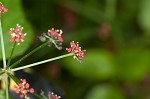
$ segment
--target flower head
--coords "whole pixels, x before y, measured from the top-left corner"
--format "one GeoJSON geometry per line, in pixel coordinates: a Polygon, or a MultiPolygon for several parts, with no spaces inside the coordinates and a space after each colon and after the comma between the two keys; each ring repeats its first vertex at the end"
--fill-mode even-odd
{"type": "Polygon", "coordinates": [[[26,82],[26,79],[20,79],[20,83],[14,86],[14,90],[15,90],[17,94],[20,94],[20,97],[23,98],[29,99],[29,96],[28,98],[27,93],[34,93],[34,89],[32,88],[30,88],[30,84],[26,82]]]}
{"type": "Polygon", "coordinates": [[[85,50],[81,50],[81,46],[80,48],[78,42],[76,43],[75,44],[73,40],[71,43],[70,41],[70,45],[71,47],[70,48],[66,48],[67,51],[73,53],[74,54],[74,58],[76,58],[80,63],[81,61],[84,57],[84,54],[85,50]]]}
{"type": "Polygon", "coordinates": [[[0,16],[1,14],[1,13],[6,12],[4,13],[8,12],[8,9],[4,7],[2,3],[0,1],[0,16]]]}
{"type": "Polygon", "coordinates": [[[24,41],[26,34],[27,33],[22,33],[23,27],[21,27],[18,23],[15,29],[14,28],[10,28],[9,32],[11,36],[10,41],[10,42],[14,42],[18,43],[19,46],[20,42],[24,42],[24,41]]]}
{"type": "Polygon", "coordinates": [[[43,91],[41,89],[41,95],[44,99],[47,98],[45,99],[60,99],[61,97],[56,94],[52,93],[54,92],[49,92],[48,95],[48,98],[47,97],[47,96],[45,96],[43,91]]]}
{"type": "Polygon", "coordinates": [[[60,96],[58,96],[52,92],[48,92],[50,93],[48,95],[49,99],[60,99],[60,96]]]}
{"type": "MultiPolygon", "coordinates": [[[[62,45],[61,47],[63,41],[62,34],[63,33],[62,30],[54,30],[54,29],[53,27],[50,31],[49,29],[47,33],[43,33],[39,38],[42,42],[49,41],[49,42],[54,44],[56,48],[58,48],[60,51],[62,49],[62,45]]],[[[51,44],[48,45],[51,46],[51,44]]]]}

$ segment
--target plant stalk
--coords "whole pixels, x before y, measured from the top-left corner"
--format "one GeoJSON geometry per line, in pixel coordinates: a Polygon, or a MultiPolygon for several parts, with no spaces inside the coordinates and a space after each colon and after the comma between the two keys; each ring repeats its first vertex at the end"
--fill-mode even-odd
{"type": "Polygon", "coordinates": [[[48,41],[46,42],[34,49],[26,55],[13,64],[9,67],[12,68],[14,67],[22,61],[28,57],[35,52],[41,48],[45,46],[50,42],[48,41]]]}
{"type": "Polygon", "coordinates": [[[10,70],[12,71],[16,71],[27,68],[31,67],[45,63],[56,60],[63,58],[68,57],[73,55],[73,53],[68,53],[70,54],[67,54],[56,57],[42,61],[31,64],[23,66],[16,68],[10,70]]]}
{"type": "Polygon", "coordinates": [[[8,76],[6,76],[5,81],[6,94],[6,99],[9,99],[9,87],[8,76]]]}
{"type": "Polygon", "coordinates": [[[7,69],[10,64],[12,56],[14,52],[14,50],[16,46],[16,41],[13,45],[11,53],[7,63],[6,67],[7,69]]]}
{"type": "Polygon", "coordinates": [[[1,21],[1,16],[0,19],[0,35],[1,41],[2,51],[3,63],[3,67],[6,68],[6,59],[5,52],[4,43],[2,30],[1,21]]]}
{"type": "Polygon", "coordinates": [[[42,97],[39,95],[35,93],[32,94],[35,96],[39,99],[47,99],[43,97],[42,97]]]}

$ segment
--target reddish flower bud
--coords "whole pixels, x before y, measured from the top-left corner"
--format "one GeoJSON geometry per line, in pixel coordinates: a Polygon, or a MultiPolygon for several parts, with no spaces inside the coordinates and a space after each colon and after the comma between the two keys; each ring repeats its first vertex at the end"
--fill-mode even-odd
{"type": "Polygon", "coordinates": [[[26,83],[25,87],[28,88],[30,87],[29,83],[26,83]]]}
{"type": "Polygon", "coordinates": [[[24,98],[24,95],[22,94],[20,94],[20,98],[24,98]]]}
{"type": "Polygon", "coordinates": [[[34,89],[32,87],[30,90],[30,93],[34,93],[34,89]]]}

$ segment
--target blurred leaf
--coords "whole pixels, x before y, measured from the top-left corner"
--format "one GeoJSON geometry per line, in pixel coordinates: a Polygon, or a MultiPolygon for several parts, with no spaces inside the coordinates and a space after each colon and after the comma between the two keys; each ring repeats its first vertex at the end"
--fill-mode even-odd
{"type": "MultiPolygon", "coordinates": [[[[61,2],[58,0],[54,0],[54,2],[61,5],[62,6],[68,7],[81,15],[82,15],[86,18],[93,21],[94,22],[99,24],[105,20],[107,20],[106,16],[105,16],[101,10],[102,9],[100,9],[96,6],[94,6],[85,2],[83,3],[82,1],[72,0],[66,0],[61,2]]],[[[99,6],[102,6],[100,4],[102,3],[99,2],[99,6]]]]}
{"type": "Polygon", "coordinates": [[[90,90],[87,95],[85,99],[125,99],[125,97],[123,93],[124,92],[120,92],[122,91],[118,89],[118,88],[110,86],[111,85],[100,85],[96,86],[91,89],[90,90]]]}
{"type": "Polygon", "coordinates": [[[5,94],[4,90],[0,90],[0,99],[5,99],[5,95],[4,92],[5,94]]]}
{"type": "MultiPolygon", "coordinates": [[[[2,22],[3,34],[4,38],[5,46],[6,57],[8,58],[10,54],[13,44],[9,42],[10,35],[9,33],[9,29],[11,28],[15,28],[17,24],[19,24],[24,27],[23,32],[23,33],[27,33],[27,35],[24,42],[20,44],[20,45],[16,47],[14,54],[14,56],[18,55],[23,54],[24,51],[28,48],[31,43],[33,38],[32,29],[30,25],[25,18],[25,15],[24,15],[21,3],[21,0],[13,0],[9,1],[3,0],[1,1],[5,7],[9,9],[8,13],[3,14],[2,17],[2,22]]],[[[0,53],[0,59],[2,59],[2,55],[0,53]]],[[[0,51],[1,53],[1,49],[0,47],[0,51]]]]}
{"type": "Polygon", "coordinates": [[[100,50],[90,50],[90,49],[86,51],[86,53],[85,57],[82,62],[83,63],[80,63],[76,60],[72,59],[74,58],[68,58],[64,59],[65,67],[72,73],[76,76],[82,77],[88,79],[94,80],[107,79],[112,77],[113,75],[114,77],[114,71],[115,73],[114,68],[115,70],[113,60],[111,54],[109,52],[102,50],[98,49],[100,50]]]}
{"type": "Polygon", "coordinates": [[[74,39],[74,41],[79,41],[77,42],[81,41],[85,41],[83,40],[87,41],[85,40],[92,38],[97,37],[96,31],[96,27],[88,27],[84,28],[75,30],[77,31],[72,31],[71,33],[66,35],[65,38],[66,39],[69,41],[73,41],[71,40],[74,39]],[[72,37],[73,37],[73,38],[72,39],[72,37]]]}
{"type": "Polygon", "coordinates": [[[146,32],[149,34],[150,34],[150,10],[149,12],[150,8],[150,0],[141,0],[141,4],[139,14],[139,22],[141,26],[145,31],[146,32]]]}
{"type": "Polygon", "coordinates": [[[144,51],[144,49],[136,48],[128,48],[120,50],[116,56],[117,61],[118,65],[118,70],[119,74],[118,75],[121,79],[131,81],[137,81],[144,77],[145,75],[146,74],[147,74],[150,68],[149,66],[150,64],[150,60],[149,62],[150,56],[150,51],[145,49],[144,51]]]}

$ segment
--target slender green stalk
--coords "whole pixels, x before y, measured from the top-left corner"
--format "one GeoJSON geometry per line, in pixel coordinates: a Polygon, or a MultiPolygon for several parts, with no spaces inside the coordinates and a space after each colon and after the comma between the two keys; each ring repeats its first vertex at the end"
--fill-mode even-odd
{"type": "Polygon", "coordinates": [[[52,42],[59,51],[60,49],[61,51],[62,47],[60,47],[56,44],[54,40],[52,40],[52,42]]]}
{"type": "Polygon", "coordinates": [[[3,67],[6,68],[6,59],[5,52],[4,43],[2,31],[1,21],[1,17],[0,20],[0,35],[1,41],[2,51],[3,63],[3,67]]]}
{"type": "Polygon", "coordinates": [[[7,74],[9,77],[10,78],[17,84],[19,84],[20,80],[10,73],[8,71],[7,74]]]}
{"type": "Polygon", "coordinates": [[[8,76],[6,76],[5,81],[6,94],[6,99],[9,99],[9,87],[8,76]]]}
{"type": "Polygon", "coordinates": [[[45,46],[50,42],[48,41],[44,43],[33,50],[23,57],[9,67],[12,68],[14,67],[22,61],[28,57],[35,52],[41,48],[45,46]]]}
{"type": "Polygon", "coordinates": [[[7,63],[6,67],[7,69],[10,64],[12,56],[14,52],[14,50],[16,46],[16,41],[13,45],[11,53],[7,63]]]}
{"type": "Polygon", "coordinates": [[[39,95],[35,93],[32,94],[37,97],[39,99],[44,99],[46,98],[42,97],[39,95]]]}
{"type": "Polygon", "coordinates": [[[16,71],[27,68],[31,67],[45,63],[56,60],[63,58],[68,57],[73,55],[73,53],[71,53],[63,55],[53,58],[42,61],[31,64],[20,67],[12,69],[10,70],[12,71],[16,71]]]}

